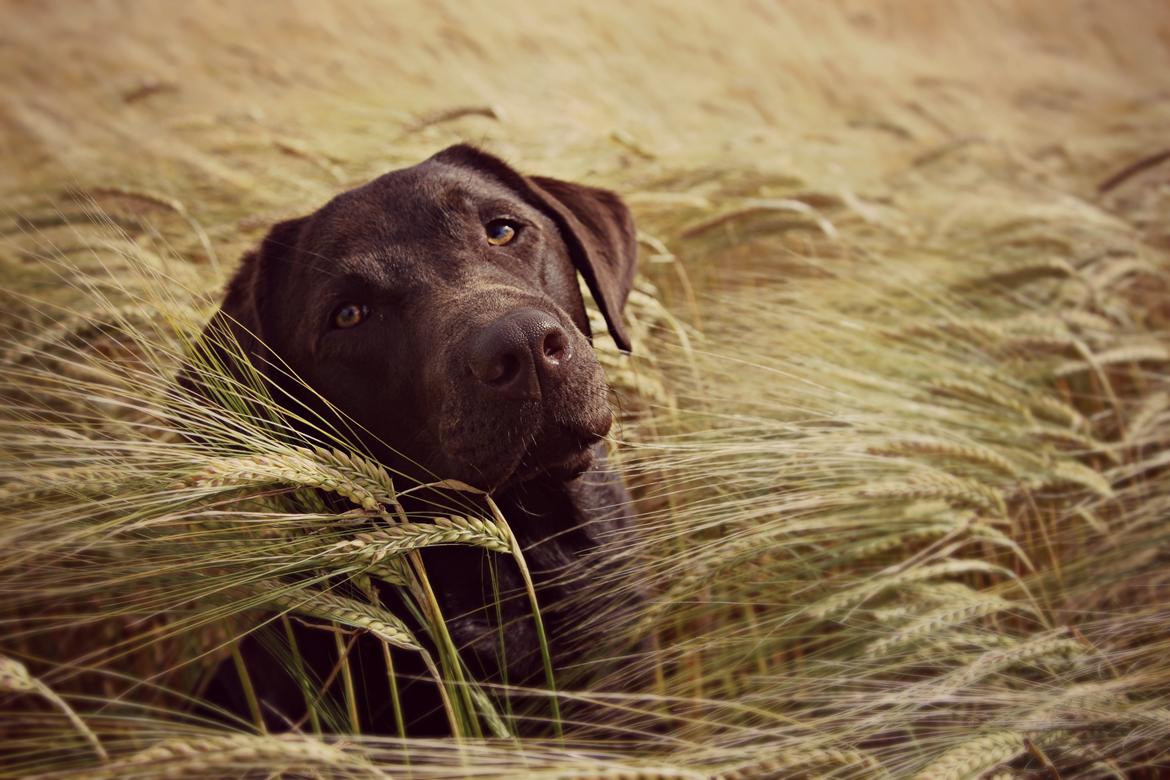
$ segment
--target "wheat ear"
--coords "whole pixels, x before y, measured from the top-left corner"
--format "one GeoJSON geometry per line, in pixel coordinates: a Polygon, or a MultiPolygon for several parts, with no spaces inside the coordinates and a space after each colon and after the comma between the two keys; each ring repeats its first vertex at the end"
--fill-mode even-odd
{"type": "Polygon", "coordinates": [[[935,457],[974,463],[1011,476],[1019,476],[1019,470],[1003,456],[988,447],[972,443],[959,444],[938,439],[922,438],[894,440],[868,449],[871,454],[900,456],[920,454],[935,457]]]}
{"type": "Polygon", "coordinates": [[[301,590],[292,592],[263,596],[268,602],[280,608],[364,630],[394,646],[408,650],[421,651],[421,646],[402,620],[385,610],[351,599],[320,591],[301,590]]]}
{"type": "Polygon", "coordinates": [[[871,658],[881,657],[895,647],[912,642],[964,623],[999,612],[1028,608],[998,597],[982,595],[976,598],[974,593],[956,606],[947,606],[927,613],[908,625],[870,644],[864,653],[871,658]]]}
{"type": "Polygon", "coordinates": [[[976,559],[947,560],[914,568],[892,575],[881,577],[835,594],[819,602],[808,609],[808,614],[815,619],[823,619],[846,609],[856,606],[881,593],[897,587],[938,577],[969,573],[984,573],[1011,576],[1011,572],[1004,568],[976,559]]]}
{"type": "Polygon", "coordinates": [[[375,511],[396,501],[396,494],[390,476],[379,466],[336,451],[315,450],[293,447],[287,451],[275,454],[249,455],[215,460],[188,481],[194,486],[238,487],[247,485],[281,483],[316,488],[341,495],[366,510],[375,511]]]}
{"type": "Polygon", "coordinates": [[[120,780],[131,777],[180,777],[186,775],[213,777],[237,776],[246,767],[262,768],[268,774],[275,766],[287,769],[299,767],[340,770],[347,774],[355,772],[369,777],[385,777],[384,773],[350,753],[321,741],[301,736],[282,735],[217,734],[164,741],[93,771],[79,776],[87,780],[120,780]]]}
{"type": "Polygon", "coordinates": [[[1001,492],[979,481],[939,473],[934,474],[917,475],[905,480],[882,483],[861,489],[857,494],[859,498],[880,499],[913,500],[936,498],[947,499],[995,512],[1001,516],[1006,514],[1006,506],[1001,492]]]}
{"type": "Polygon", "coordinates": [[[996,672],[1018,665],[1053,657],[1062,658],[1084,654],[1089,649],[1078,640],[1068,638],[1066,630],[1060,630],[1033,638],[1009,648],[991,650],[984,653],[965,666],[947,674],[931,687],[938,689],[939,695],[948,695],[952,692],[966,688],[996,672]]]}
{"type": "Polygon", "coordinates": [[[801,777],[809,770],[815,768],[827,774],[830,768],[848,768],[865,770],[865,777],[879,777],[886,774],[878,761],[869,755],[857,750],[847,749],[801,749],[797,748],[772,754],[766,758],[714,775],[712,780],[749,780],[753,778],[777,776],[788,776],[790,771],[799,768],[801,777]]]}
{"type": "Polygon", "coordinates": [[[914,776],[914,780],[967,780],[979,777],[986,772],[1017,757],[1027,750],[1024,736],[1015,732],[1007,731],[999,731],[975,738],[945,753],[914,776]]]}
{"type": "Polygon", "coordinates": [[[355,538],[337,543],[324,554],[332,558],[357,559],[373,564],[379,564],[386,558],[400,556],[417,549],[440,544],[465,544],[505,553],[511,552],[511,542],[499,527],[492,523],[476,518],[452,516],[448,518],[438,518],[432,523],[403,523],[374,531],[356,534],[355,538]]]}

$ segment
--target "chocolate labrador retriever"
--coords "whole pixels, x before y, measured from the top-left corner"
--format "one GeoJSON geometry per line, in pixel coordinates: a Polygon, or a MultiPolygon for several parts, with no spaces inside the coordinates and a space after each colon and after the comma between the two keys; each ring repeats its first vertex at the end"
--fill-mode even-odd
{"type": "MultiPolygon", "coordinates": [[[[388,468],[422,482],[455,478],[490,492],[510,522],[537,582],[554,659],[562,668],[576,659],[579,614],[565,607],[597,572],[574,571],[603,538],[618,537],[629,524],[629,498],[619,478],[607,468],[602,443],[612,420],[605,377],[591,346],[591,330],[576,275],[581,273],[619,348],[631,348],[621,314],[635,274],[636,239],[631,215],[617,195],[601,189],[518,173],[501,160],[472,146],[457,144],[410,168],[394,171],[336,197],[310,216],[275,224],[256,252],[247,253],[210,328],[229,328],[250,362],[286,394],[289,401],[355,431],[363,446],[388,468]],[[304,384],[285,380],[289,368],[304,384]]],[[[471,670],[481,678],[536,683],[541,666],[536,633],[525,598],[518,573],[510,561],[475,548],[445,547],[425,551],[427,569],[454,638],[471,670]]],[[[248,646],[250,672],[272,728],[300,719],[304,697],[276,663],[257,661],[259,647],[248,646]]],[[[363,640],[354,651],[366,688],[362,701],[363,729],[388,732],[390,710],[380,644],[363,640]]],[[[302,629],[298,647],[323,678],[336,659],[332,636],[302,629]]],[[[211,698],[243,712],[239,682],[227,671],[212,684],[211,698]]],[[[427,703],[409,708],[425,734],[427,703]]],[[[201,383],[189,372],[179,382],[198,393],[201,383]]],[[[429,700],[421,684],[408,698],[429,700]]],[[[594,603],[615,608],[618,598],[594,603]]]]}

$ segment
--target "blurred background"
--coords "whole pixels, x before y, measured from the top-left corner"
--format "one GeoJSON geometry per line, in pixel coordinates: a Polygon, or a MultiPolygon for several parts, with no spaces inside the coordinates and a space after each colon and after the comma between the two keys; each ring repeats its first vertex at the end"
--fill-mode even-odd
{"type": "Polygon", "coordinates": [[[795,178],[815,174],[823,185],[861,190],[952,147],[983,146],[1028,167],[1036,182],[1087,194],[1110,173],[1158,149],[1165,137],[1169,20],[1164,2],[1068,2],[587,3],[185,3],[180,6],[127,2],[8,4],[0,55],[6,73],[0,105],[6,194],[31,196],[53,186],[140,185],[177,199],[215,235],[229,233],[242,212],[262,222],[268,212],[312,205],[324,194],[420,157],[458,138],[483,143],[527,170],[599,180],[629,192],[670,171],[713,165],[759,169],[795,178]]]}

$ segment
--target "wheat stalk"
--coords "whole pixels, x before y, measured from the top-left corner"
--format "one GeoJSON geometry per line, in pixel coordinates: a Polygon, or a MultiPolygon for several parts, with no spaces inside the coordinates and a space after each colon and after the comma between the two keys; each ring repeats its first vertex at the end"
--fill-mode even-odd
{"type": "Polygon", "coordinates": [[[933,336],[940,331],[955,335],[971,335],[996,341],[1006,340],[1023,335],[1045,335],[1055,337],[1067,337],[1068,333],[1066,325],[1061,319],[1052,317],[1039,317],[1032,314],[1018,317],[995,320],[976,319],[962,320],[934,320],[908,325],[901,328],[900,333],[911,336],[933,336]]]}
{"type": "Polygon", "coordinates": [[[1083,415],[1070,405],[1048,395],[1038,393],[1029,397],[1029,401],[1032,412],[1041,418],[1064,424],[1068,427],[1077,430],[1085,430],[1088,425],[1083,415]]]}
{"type": "Polygon", "coordinates": [[[971,780],[1023,754],[1027,749],[1026,737],[1013,731],[998,731],[975,738],[947,752],[914,775],[915,780],[971,780]]]}
{"type": "Polygon", "coordinates": [[[1121,346],[1092,355],[1092,362],[1085,360],[1071,361],[1055,368],[1055,376],[1068,376],[1084,371],[1097,370],[1099,367],[1127,363],[1163,363],[1170,362],[1170,349],[1160,343],[1146,343],[1121,346]]]}
{"type": "Polygon", "coordinates": [[[1134,274],[1155,275],[1163,273],[1156,264],[1145,258],[1130,255],[1116,259],[1111,262],[1098,264],[1090,278],[1093,289],[1100,292],[1107,291],[1125,278],[1134,274]]]}
{"type": "Polygon", "coordinates": [[[1038,439],[1051,442],[1088,453],[1101,454],[1116,463],[1119,459],[1115,446],[1099,440],[1088,434],[1066,428],[1033,427],[1027,431],[1028,435],[1038,439]]]}
{"type": "Polygon", "coordinates": [[[815,619],[823,619],[849,608],[860,604],[881,593],[905,585],[945,576],[973,573],[998,574],[1012,576],[1010,571],[981,560],[947,560],[914,568],[892,575],[878,577],[833,595],[808,608],[807,613],[815,619]]]}
{"type": "Polygon", "coordinates": [[[835,748],[807,749],[796,748],[769,754],[766,758],[755,760],[732,769],[712,775],[712,780],[749,780],[762,777],[787,776],[794,770],[798,770],[802,776],[811,770],[816,770],[820,773],[829,773],[834,769],[851,769],[864,771],[866,777],[881,777],[887,775],[882,766],[873,756],[859,750],[835,748]]]}
{"type": "Polygon", "coordinates": [[[1087,648],[1080,641],[1067,638],[1067,631],[1062,630],[1034,637],[1009,648],[989,650],[965,666],[949,673],[936,682],[930,684],[938,697],[963,689],[990,675],[1013,666],[1027,664],[1047,658],[1064,658],[1086,654],[1087,648]]]}
{"type": "Polygon", "coordinates": [[[1017,604],[998,597],[978,594],[972,591],[966,602],[934,610],[922,616],[910,624],[868,645],[864,654],[872,658],[886,655],[894,648],[940,632],[973,620],[1003,611],[1019,609],[1035,611],[1025,605],[1017,604]]]}
{"type": "Polygon", "coordinates": [[[1080,278],[1080,272],[1066,259],[1062,257],[1049,257],[1018,264],[999,270],[994,271],[976,281],[977,284],[997,285],[1010,283],[1016,285],[1022,285],[1034,280],[1053,277],[1062,278],[1080,278]]]}
{"type": "Polygon", "coordinates": [[[1025,484],[1032,490],[1042,490],[1048,487],[1064,484],[1073,484],[1090,490],[1104,499],[1114,498],[1114,492],[1109,480],[1098,471],[1075,461],[1061,460],[1052,464],[1044,476],[1030,480],[1025,484]]]}
{"type": "Polygon", "coordinates": [[[1010,476],[1019,476],[1019,470],[1006,458],[991,448],[972,443],[959,444],[938,439],[924,438],[913,438],[894,441],[872,446],[868,450],[871,454],[884,455],[925,455],[963,461],[985,466],[1010,476]]]}
{"type": "Polygon", "coordinates": [[[1091,332],[1096,331],[1104,333],[1113,333],[1118,328],[1113,320],[1105,316],[1081,309],[1073,309],[1056,313],[1060,320],[1082,332],[1091,332]]]}
{"type": "Polygon", "coordinates": [[[436,518],[432,524],[416,523],[403,523],[369,532],[358,533],[353,540],[338,543],[333,549],[340,553],[356,556],[376,564],[389,556],[398,556],[413,550],[437,544],[464,544],[477,546],[497,552],[511,553],[511,542],[501,529],[493,523],[479,518],[453,516],[436,518]]]}
{"type": "Polygon", "coordinates": [[[198,487],[239,487],[251,485],[286,484],[310,487],[339,494],[367,511],[379,511],[386,504],[396,503],[396,496],[392,482],[384,470],[377,471],[367,462],[357,460],[338,452],[290,447],[289,451],[273,454],[261,454],[217,459],[188,480],[188,484],[198,487]]]}
{"type": "Polygon", "coordinates": [[[32,676],[24,665],[14,659],[0,655],[0,690],[15,693],[30,693],[39,696],[61,711],[73,727],[90,745],[101,761],[108,761],[108,755],[97,736],[63,698],[40,680],[32,676]]]}
{"type": "Polygon", "coordinates": [[[105,466],[88,465],[84,466],[37,470],[29,479],[11,481],[0,487],[0,501],[16,501],[29,502],[57,494],[69,495],[99,492],[113,492],[126,485],[127,481],[142,477],[137,473],[105,466]]]}
{"type": "Polygon", "coordinates": [[[352,453],[346,453],[336,448],[330,450],[320,447],[314,447],[312,451],[321,461],[333,465],[341,471],[368,485],[380,503],[391,504],[396,502],[396,492],[393,480],[382,465],[371,459],[352,453]]]}
{"type": "Polygon", "coordinates": [[[1126,441],[1133,443],[1152,429],[1163,413],[1170,409],[1170,394],[1164,391],[1152,394],[1143,400],[1131,416],[1126,427],[1126,441]]]}
{"type": "Polygon", "coordinates": [[[939,473],[912,476],[906,480],[881,483],[858,490],[856,494],[859,498],[878,499],[912,500],[937,498],[949,499],[994,512],[1002,516],[1007,513],[1003,495],[996,489],[976,480],[939,473]]]}
{"type": "Polygon", "coordinates": [[[1034,393],[1026,396],[1012,395],[983,383],[952,377],[932,379],[929,384],[934,392],[961,398],[970,398],[1011,410],[1027,420],[1032,420],[1035,415],[1064,424],[1072,428],[1080,429],[1085,427],[1084,417],[1069,405],[1042,393],[1034,393]]]}
{"type": "Polygon", "coordinates": [[[261,595],[265,601],[281,609],[293,611],[312,617],[334,621],[343,625],[364,630],[394,646],[410,650],[421,651],[422,647],[402,620],[383,609],[351,599],[320,591],[305,590],[261,595]]]}
{"type": "MultiPolygon", "coordinates": [[[[182,777],[198,776],[212,778],[238,775],[243,768],[255,768],[270,772],[277,767],[283,770],[327,771],[334,770],[352,776],[386,777],[383,772],[351,753],[321,741],[307,737],[290,735],[213,734],[165,741],[91,771],[67,776],[89,780],[119,780],[123,778],[182,777]]],[[[57,775],[38,775],[46,780],[57,775]]]]}
{"type": "Polygon", "coordinates": [[[644,767],[627,765],[619,767],[598,767],[594,769],[576,769],[557,771],[555,775],[556,780],[707,780],[710,776],[705,773],[670,767],[644,767]]]}
{"type": "Polygon", "coordinates": [[[875,557],[891,551],[901,549],[913,543],[946,536],[963,527],[970,522],[969,518],[959,515],[954,522],[941,522],[901,529],[896,533],[892,533],[873,540],[842,547],[839,555],[842,559],[855,560],[863,560],[875,557]]]}

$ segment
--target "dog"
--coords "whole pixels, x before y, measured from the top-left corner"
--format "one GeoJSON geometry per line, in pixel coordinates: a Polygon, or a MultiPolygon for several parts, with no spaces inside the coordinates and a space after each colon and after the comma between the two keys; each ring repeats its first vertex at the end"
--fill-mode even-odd
{"type": "MultiPolygon", "coordinates": [[[[488,152],[462,144],[337,196],[314,213],[274,225],[258,248],[245,256],[207,330],[230,331],[246,359],[293,403],[353,431],[363,448],[389,469],[419,483],[453,478],[488,492],[507,518],[536,581],[554,664],[561,668],[574,663],[583,643],[575,638],[581,614],[567,607],[597,572],[574,572],[604,540],[619,537],[631,528],[631,501],[622,480],[607,465],[603,442],[614,419],[578,280],[582,276],[617,346],[629,352],[631,343],[622,315],[636,269],[636,235],[631,213],[618,196],[607,190],[519,172],[488,152]]],[[[425,549],[425,566],[455,643],[470,670],[481,679],[533,684],[543,677],[536,629],[517,569],[506,557],[467,546],[425,549]]],[[[251,680],[273,730],[304,719],[304,699],[281,665],[263,660],[261,643],[250,637],[245,646],[251,680]]],[[[362,677],[361,728],[374,734],[392,731],[382,646],[365,638],[352,650],[362,677]]],[[[338,659],[331,636],[298,627],[298,651],[323,679],[338,659]]],[[[436,700],[418,683],[405,691],[414,733],[436,733],[436,700]]],[[[231,711],[245,712],[240,683],[226,668],[209,687],[209,699],[231,711]]],[[[207,393],[193,373],[179,378],[187,390],[207,393]]],[[[217,357],[230,367],[232,357],[221,349],[217,357]]]]}

